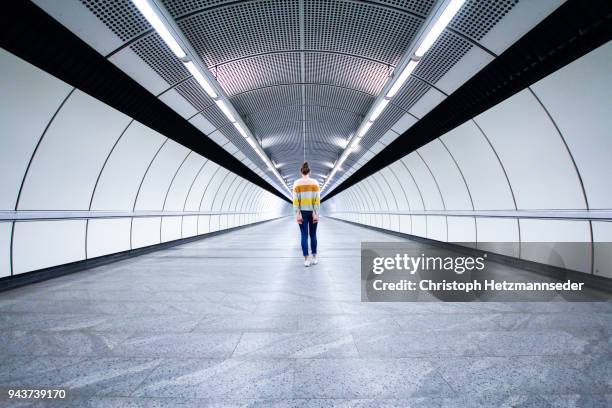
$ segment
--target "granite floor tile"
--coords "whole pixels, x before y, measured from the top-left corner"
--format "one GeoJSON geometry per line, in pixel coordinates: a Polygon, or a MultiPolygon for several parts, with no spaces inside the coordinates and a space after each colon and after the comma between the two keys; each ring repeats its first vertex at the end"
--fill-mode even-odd
{"type": "MultiPolygon", "coordinates": [[[[309,269],[302,266],[296,226],[287,219],[268,223],[0,293],[0,406],[7,405],[3,391],[12,386],[67,388],[69,397],[66,401],[10,401],[7,406],[108,407],[418,407],[609,407],[612,393],[612,302],[584,303],[575,302],[527,303],[482,302],[462,303],[422,302],[361,303],[359,261],[359,242],[401,240],[393,236],[327,219],[319,227],[319,264],[309,269]],[[272,235],[276,240],[261,240],[272,235]]],[[[504,266],[504,274],[529,273],[504,266]]],[[[416,248],[425,248],[425,244],[411,243],[416,248]]]]}
{"type": "Polygon", "coordinates": [[[294,381],[294,367],[291,360],[267,360],[233,359],[223,360],[209,360],[205,359],[189,360],[165,360],[138,388],[133,395],[149,397],[192,398],[216,398],[223,397],[232,399],[238,396],[242,398],[291,398],[294,381]]]}
{"type": "Polygon", "coordinates": [[[437,371],[435,366],[429,361],[422,359],[305,359],[295,361],[295,397],[308,398],[402,398],[432,396],[441,397],[450,397],[455,395],[453,390],[437,371]]]}
{"type": "Polygon", "coordinates": [[[113,349],[112,353],[117,356],[144,357],[158,356],[171,357],[228,358],[234,350],[240,338],[240,334],[236,333],[216,333],[212,334],[204,333],[168,333],[164,334],[152,333],[137,333],[126,340],[113,349]]]}
{"type": "Polygon", "coordinates": [[[37,331],[0,331],[0,356],[4,355],[57,356],[108,356],[114,348],[129,337],[130,333],[123,332],[119,333],[110,333],[80,330],[76,331],[53,332],[37,331]]]}
{"type": "Polygon", "coordinates": [[[357,357],[358,353],[351,333],[339,331],[324,332],[318,331],[313,332],[267,333],[244,333],[233,354],[234,357],[309,358],[342,357],[357,357]]]}

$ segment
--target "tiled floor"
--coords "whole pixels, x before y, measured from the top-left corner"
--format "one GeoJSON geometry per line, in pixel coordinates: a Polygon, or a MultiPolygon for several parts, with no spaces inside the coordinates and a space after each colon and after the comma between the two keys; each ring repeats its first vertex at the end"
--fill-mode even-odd
{"type": "Polygon", "coordinates": [[[255,406],[270,407],[541,406],[610,406],[612,402],[612,303],[360,303],[359,241],[385,241],[399,238],[325,218],[320,225],[320,265],[305,269],[302,265],[296,226],[286,218],[8,292],[0,293],[0,406],[37,406],[31,402],[17,403],[6,398],[7,388],[67,388],[68,399],[39,406],[102,407],[214,407],[255,406]]]}

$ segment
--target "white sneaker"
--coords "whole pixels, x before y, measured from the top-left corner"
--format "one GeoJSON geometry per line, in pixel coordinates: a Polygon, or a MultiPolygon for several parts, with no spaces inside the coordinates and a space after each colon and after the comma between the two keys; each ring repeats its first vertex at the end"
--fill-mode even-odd
{"type": "Polygon", "coordinates": [[[314,265],[318,264],[318,258],[315,256],[313,256],[311,264],[314,265]]]}
{"type": "Polygon", "coordinates": [[[311,263],[310,259],[308,259],[304,261],[304,265],[305,267],[309,267],[311,264],[311,263]]]}

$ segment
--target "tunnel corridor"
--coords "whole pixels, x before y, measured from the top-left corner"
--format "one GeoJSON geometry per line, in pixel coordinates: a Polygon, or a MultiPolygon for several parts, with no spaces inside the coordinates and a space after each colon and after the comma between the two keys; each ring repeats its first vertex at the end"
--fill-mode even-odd
{"type": "Polygon", "coordinates": [[[0,406],[14,407],[540,407],[611,407],[612,399],[612,1],[603,0],[13,0],[0,12],[0,406]],[[318,252],[311,244],[318,234],[318,252]]]}

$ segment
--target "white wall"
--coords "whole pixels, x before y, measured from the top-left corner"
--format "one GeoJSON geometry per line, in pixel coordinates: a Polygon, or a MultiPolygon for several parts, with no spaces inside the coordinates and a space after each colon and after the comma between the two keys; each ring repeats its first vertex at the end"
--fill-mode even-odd
{"type": "MultiPolygon", "coordinates": [[[[185,211],[213,211],[225,213],[223,217],[215,216],[214,231],[286,215],[290,206],[287,202],[236,175],[79,90],[75,89],[0,48],[0,64],[3,74],[0,81],[0,210],[36,210],[41,219],[26,221],[0,222],[0,278],[40,269],[196,235],[198,214],[180,215],[185,211]],[[85,219],[45,219],[45,211],[87,211],[85,219]],[[120,217],[96,218],[100,211],[122,212],[120,217]],[[221,183],[227,177],[228,184],[221,183]]],[[[209,232],[207,226],[198,233],[209,232]]]]}
{"type": "Polygon", "coordinates": [[[481,248],[516,257],[612,278],[612,260],[605,246],[591,243],[612,242],[612,222],[591,220],[588,211],[585,219],[564,216],[564,211],[612,210],[612,190],[609,183],[612,178],[612,148],[610,102],[612,98],[612,41],[595,50],[486,111],[335,196],[324,204],[328,214],[343,219],[443,241],[460,242],[478,242],[481,248]],[[384,224],[382,213],[401,212],[401,226],[384,224]],[[379,192],[386,189],[394,195],[397,208],[388,205],[390,199],[382,200],[379,192]],[[392,184],[391,188],[381,183],[381,173],[392,184]],[[582,246],[568,246],[566,242],[584,242],[582,246]],[[531,242],[546,243],[537,246],[531,242]]]}

